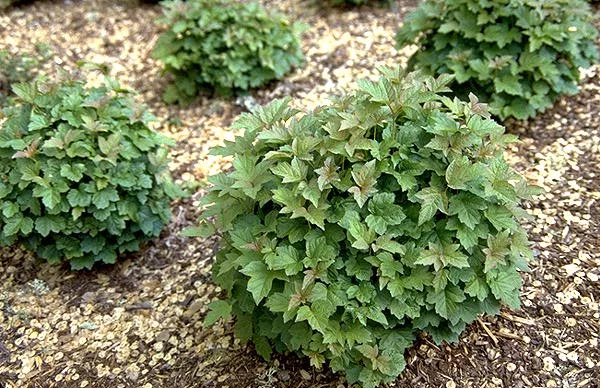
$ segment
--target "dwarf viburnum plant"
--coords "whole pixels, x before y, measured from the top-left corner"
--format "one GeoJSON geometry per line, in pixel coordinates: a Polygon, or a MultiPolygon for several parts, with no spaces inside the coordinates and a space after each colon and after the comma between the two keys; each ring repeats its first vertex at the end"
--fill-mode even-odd
{"type": "Polygon", "coordinates": [[[449,73],[455,75],[455,81],[451,87],[459,96],[473,91],[481,99],[490,104],[490,111],[501,118],[514,117],[518,119],[525,119],[549,108],[560,95],[578,93],[579,67],[588,67],[599,58],[594,42],[598,32],[592,23],[592,16],[589,5],[584,0],[483,0],[425,0],[418,9],[407,17],[397,36],[399,47],[414,43],[420,47],[409,62],[410,66],[420,68],[431,74],[449,73]]]}
{"type": "Polygon", "coordinates": [[[207,321],[211,323],[232,313],[236,318],[235,333],[244,341],[251,340],[260,354],[269,358],[272,346],[278,351],[292,351],[307,356],[316,368],[327,362],[334,371],[344,371],[348,380],[370,388],[395,379],[405,367],[403,354],[419,330],[431,334],[435,342],[456,340],[467,324],[483,313],[495,314],[502,302],[514,308],[519,307],[520,269],[527,269],[526,257],[531,257],[526,235],[517,221],[524,213],[518,202],[533,190],[503,159],[504,146],[513,140],[472,95],[469,103],[441,96],[452,77],[428,78],[415,73],[402,76],[400,69],[382,69],[383,77],[377,82],[361,81],[358,91],[310,114],[290,108],[288,99],[278,100],[249,114],[243,114],[232,127],[245,132],[214,153],[233,157],[233,170],[209,178],[213,186],[203,200],[208,206],[196,234],[207,235],[216,231],[223,237],[214,268],[214,280],[227,292],[227,300],[213,302],[207,321]]]}
{"type": "Polygon", "coordinates": [[[227,0],[204,0],[185,2],[176,0],[164,1],[165,15],[161,22],[167,24],[168,30],[159,38],[153,56],[165,64],[165,71],[174,75],[175,81],[166,91],[164,97],[167,102],[185,101],[197,96],[200,90],[209,88],[225,95],[261,86],[274,79],[280,79],[294,67],[304,62],[300,44],[301,25],[289,23],[282,15],[268,13],[256,2],[245,4],[227,0]]]}
{"type": "Polygon", "coordinates": [[[20,242],[43,258],[53,262],[68,260],[74,269],[90,268],[97,262],[114,263],[119,253],[137,251],[140,243],[157,236],[170,218],[170,200],[180,192],[171,180],[167,164],[166,139],[146,126],[151,116],[133,103],[127,91],[110,81],[105,87],[86,88],[82,81],[67,81],[59,84],[35,82],[13,85],[13,91],[17,95],[0,129],[0,242],[4,245],[20,242]]]}

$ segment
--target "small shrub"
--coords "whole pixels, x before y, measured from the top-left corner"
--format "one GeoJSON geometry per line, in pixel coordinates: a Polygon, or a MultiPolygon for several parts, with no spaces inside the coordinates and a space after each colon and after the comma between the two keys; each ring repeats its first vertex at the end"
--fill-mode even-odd
{"type": "Polygon", "coordinates": [[[451,73],[456,77],[452,87],[459,95],[473,90],[484,102],[490,102],[490,111],[503,119],[511,116],[520,119],[526,119],[551,106],[560,95],[578,93],[579,67],[588,67],[599,57],[594,43],[597,31],[591,22],[592,15],[588,4],[582,0],[549,0],[545,1],[529,0],[520,1],[512,0],[487,1],[473,0],[425,0],[416,11],[407,17],[397,36],[399,47],[413,43],[419,45],[419,49],[409,62],[410,66],[420,68],[431,74],[451,73]]]}
{"type": "Polygon", "coordinates": [[[33,82],[14,85],[15,99],[0,130],[0,242],[4,245],[20,242],[43,258],[53,262],[68,260],[74,269],[90,268],[97,262],[114,263],[119,253],[137,251],[140,243],[157,236],[170,218],[170,199],[177,195],[178,189],[172,184],[167,166],[166,139],[146,126],[150,115],[135,105],[128,95],[129,91],[122,89],[113,81],[99,88],[85,88],[83,82],[70,80],[60,84],[33,82]]]}
{"type": "Polygon", "coordinates": [[[12,94],[10,89],[12,84],[30,81],[38,74],[40,69],[52,56],[50,48],[44,44],[37,44],[35,53],[27,53],[15,55],[6,50],[0,50],[0,107],[5,105],[9,96],[12,94]]]}
{"type": "Polygon", "coordinates": [[[189,233],[206,236],[217,231],[223,237],[213,270],[215,282],[227,292],[227,300],[213,302],[205,323],[209,324],[232,313],[236,318],[235,332],[242,341],[253,341],[258,352],[268,359],[273,345],[277,351],[294,351],[309,358],[316,368],[327,362],[334,371],[344,371],[348,380],[369,387],[394,380],[405,366],[403,354],[419,330],[431,334],[435,342],[456,341],[465,326],[482,313],[496,314],[501,302],[518,308],[521,282],[518,270],[527,268],[525,257],[531,257],[526,235],[516,220],[525,214],[518,202],[533,190],[503,159],[504,145],[516,139],[490,118],[485,107],[472,96],[470,104],[441,96],[452,77],[428,78],[412,72],[403,79],[399,69],[381,69],[384,75],[378,82],[360,81],[360,90],[312,113],[302,113],[289,107],[289,100],[278,100],[250,114],[243,114],[233,126],[246,132],[213,153],[233,156],[233,170],[209,178],[213,186],[203,200],[207,206],[200,226],[189,233]]]}
{"type": "Polygon", "coordinates": [[[269,14],[257,3],[242,4],[224,0],[201,0],[193,2],[167,1],[162,3],[165,8],[165,16],[161,21],[168,25],[168,30],[159,37],[153,56],[164,63],[165,71],[174,75],[175,81],[167,90],[164,97],[167,102],[186,101],[196,96],[201,89],[214,88],[217,92],[227,95],[237,91],[242,91],[261,86],[274,79],[280,79],[294,67],[300,65],[303,61],[300,43],[301,28],[299,24],[291,24],[281,15],[269,14]]]}

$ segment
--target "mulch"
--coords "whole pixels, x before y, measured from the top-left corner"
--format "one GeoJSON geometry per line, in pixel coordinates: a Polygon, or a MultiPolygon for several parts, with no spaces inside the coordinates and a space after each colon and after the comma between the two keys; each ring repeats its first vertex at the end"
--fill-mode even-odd
{"type": "MultiPolygon", "coordinates": [[[[227,322],[205,329],[201,327],[207,304],[220,293],[210,280],[210,268],[218,242],[214,239],[194,239],[181,236],[179,232],[196,221],[200,191],[196,195],[173,204],[174,218],[161,237],[136,254],[123,258],[115,265],[79,272],[37,261],[31,254],[18,247],[0,249],[0,387],[89,387],[142,388],[179,387],[334,388],[346,386],[343,379],[327,370],[317,371],[295,355],[279,355],[269,363],[259,358],[250,346],[240,346],[227,322]]],[[[585,71],[580,95],[562,98],[552,109],[527,122],[508,122],[508,130],[522,139],[507,152],[507,159],[533,183],[543,187],[545,192],[526,206],[533,219],[526,224],[536,255],[531,272],[524,274],[523,307],[520,311],[503,310],[498,317],[484,317],[468,327],[456,344],[437,346],[423,335],[407,353],[407,369],[391,387],[566,387],[600,387],[600,221],[600,66],[585,71]]],[[[284,79],[237,101],[204,95],[188,106],[165,106],[159,97],[168,81],[150,54],[162,27],[152,23],[160,14],[160,7],[127,0],[40,1],[0,13],[0,46],[15,52],[32,49],[35,42],[48,42],[55,53],[54,65],[73,70],[79,60],[110,63],[113,75],[140,92],[137,98],[148,105],[157,118],[156,128],[177,141],[170,168],[178,182],[205,181],[207,176],[228,167],[228,161],[207,155],[209,148],[235,135],[228,128],[234,118],[253,104],[291,95],[297,106],[309,110],[328,100],[328,95],[354,87],[359,78],[376,76],[376,66],[404,63],[414,48],[395,50],[393,36],[405,13],[415,7],[417,0],[394,2],[389,6],[365,6],[349,9],[324,8],[312,0],[263,0],[272,9],[278,9],[310,26],[302,40],[308,63],[284,79]]]]}

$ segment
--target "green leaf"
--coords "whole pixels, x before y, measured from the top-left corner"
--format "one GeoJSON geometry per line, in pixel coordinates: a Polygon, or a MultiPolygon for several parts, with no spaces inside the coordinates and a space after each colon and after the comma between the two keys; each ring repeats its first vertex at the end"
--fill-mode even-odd
{"type": "Polygon", "coordinates": [[[436,187],[426,187],[414,195],[420,200],[421,206],[418,223],[420,225],[433,219],[438,210],[447,214],[447,198],[445,194],[436,187]]]}
{"type": "Polygon", "coordinates": [[[466,298],[463,292],[456,286],[451,285],[446,288],[438,291],[432,291],[427,294],[427,302],[435,305],[435,310],[440,316],[449,320],[455,325],[460,319],[460,311],[461,309],[460,302],[463,302],[466,298]]]}
{"type": "Polygon", "coordinates": [[[485,263],[484,272],[486,273],[502,264],[506,264],[505,258],[510,252],[510,246],[512,241],[509,235],[509,231],[507,230],[494,236],[490,235],[487,240],[487,248],[481,249],[485,254],[485,263]]]}
{"type": "Polygon", "coordinates": [[[325,332],[329,325],[328,312],[329,312],[327,307],[323,307],[329,302],[325,301],[318,301],[309,306],[301,306],[298,310],[295,322],[307,321],[311,327],[313,329],[323,333],[325,332]]]}
{"type": "Polygon", "coordinates": [[[92,203],[99,209],[103,209],[107,208],[110,204],[110,202],[118,202],[119,198],[118,192],[113,188],[105,188],[93,194],[92,199],[92,203]]]}
{"type": "Polygon", "coordinates": [[[279,176],[283,178],[282,183],[289,183],[300,182],[305,179],[308,171],[308,166],[303,162],[296,158],[294,158],[291,163],[285,162],[281,162],[270,169],[274,174],[279,176]]]}
{"type": "Polygon", "coordinates": [[[317,179],[319,190],[322,191],[331,187],[331,183],[337,182],[341,181],[337,172],[339,167],[335,165],[334,158],[330,156],[325,159],[323,167],[315,170],[318,175],[318,181],[317,179]]]}
{"type": "Polygon", "coordinates": [[[445,267],[449,266],[459,268],[464,268],[469,266],[467,256],[459,252],[460,245],[456,244],[451,244],[443,245],[439,243],[435,243],[429,242],[429,248],[423,251],[419,259],[414,264],[429,265],[433,265],[435,270],[438,271],[445,267]]]}
{"type": "Polygon", "coordinates": [[[449,205],[449,215],[458,215],[459,220],[465,225],[471,229],[474,229],[481,220],[481,210],[485,210],[487,206],[481,199],[473,195],[464,192],[450,198],[449,205]]]}
{"type": "Polygon", "coordinates": [[[35,224],[35,230],[41,234],[44,237],[48,236],[51,232],[56,233],[60,233],[64,227],[65,223],[60,217],[56,216],[43,216],[36,219],[35,224]]]}
{"type": "Polygon", "coordinates": [[[374,195],[372,199],[369,202],[368,208],[370,213],[365,220],[368,226],[377,233],[381,235],[386,233],[387,226],[399,225],[406,217],[401,206],[394,204],[395,198],[394,194],[390,193],[380,193],[374,195]]]}
{"type": "Polygon", "coordinates": [[[243,268],[240,272],[249,277],[247,289],[252,295],[257,306],[263,298],[264,299],[268,295],[271,290],[273,280],[277,277],[275,272],[269,271],[266,265],[262,262],[256,261],[252,261],[243,268]]]}
{"type": "Polygon", "coordinates": [[[348,191],[353,194],[355,200],[361,208],[363,207],[370,195],[378,191],[375,187],[377,175],[376,166],[376,160],[372,160],[362,165],[359,169],[352,170],[352,177],[357,185],[351,187],[348,191]]]}
{"type": "Polygon", "coordinates": [[[206,328],[213,325],[220,319],[228,320],[232,310],[232,306],[228,302],[221,300],[216,300],[209,303],[208,307],[209,311],[205,318],[203,323],[203,327],[206,328]]]}
{"type": "Polygon", "coordinates": [[[487,282],[493,295],[504,302],[512,308],[516,309],[520,307],[519,293],[522,283],[519,273],[514,270],[506,269],[500,272],[489,272],[486,276],[487,282]]]}
{"type": "Polygon", "coordinates": [[[72,181],[76,182],[80,181],[83,177],[83,173],[86,169],[85,165],[81,163],[74,163],[76,164],[65,165],[61,166],[60,175],[72,181]]]}
{"type": "Polygon", "coordinates": [[[504,229],[515,230],[517,229],[517,225],[514,218],[513,214],[506,207],[494,205],[490,205],[484,212],[485,216],[499,232],[504,229]]]}
{"type": "Polygon", "coordinates": [[[485,300],[489,294],[489,288],[485,280],[477,276],[467,283],[465,288],[465,292],[469,295],[476,298],[481,301],[485,300]]]}
{"type": "Polygon", "coordinates": [[[476,176],[476,172],[469,160],[466,156],[461,157],[453,160],[449,165],[446,171],[446,180],[449,187],[455,189],[466,189],[469,182],[473,180],[476,176]]]}

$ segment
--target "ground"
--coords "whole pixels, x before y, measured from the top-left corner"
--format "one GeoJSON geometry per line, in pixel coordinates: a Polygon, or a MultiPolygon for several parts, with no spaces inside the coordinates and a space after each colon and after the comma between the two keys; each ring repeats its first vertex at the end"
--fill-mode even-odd
{"type": "MultiPolygon", "coordinates": [[[[317,371],[295,356],[285,354],[268,363],[260,359],[250,346],[241,346],[233,337],[230,323],[221,323],[207,330],[201,327],[207,303],[220,294],[210,280],[210,266],[218,241],[180,237],[181,229],[195,222],[201,189],[193,197],[173,204],[174,218],[162,236],[138,254],[124,258],[116,265],[99,268],[92,272],[70,272],[67,266],[50,266],[17,247],[0,249],[0,387],[139,387],[143,388],[210,387],[345,387],[343,379],[327,370],[317,371]]],[[[559,100],[553,109],[528,122],[507,122],[508,131],[519,135],[522,141],[510,149],[506,158],[533,183],[546,190],[526,207],[532,218],[526,225],[537,255],[531,273],[524,274],[523,307],[520,311],[504,310],[498,317],[484,317],[468,327],[457,344],[437,346],[424,336],[406,353],[408,367],[392,387],[600,387],[600,308],[600,77],[598,65],[584,73],[581,94],[559,100]]],[[[0,47],[15,51],[31,48],[36,41],[48,42],[56,54],[55,64],[72,70],[79,60],[111,63],[114,76],[140,92],[138,99],[148,104],[158,119],[156,128],[177,141],[171,166],[177,181],[205,181],[208,174],[227,168],[227,162],[206,155],[210,147],[233,135],[226,127],[249,105],[291,95],[297,107],[310,109],[325,101],[330,93],[353,87],[358,78],[376,76],[376,66],[404,63],[411,50],[396,51],[392,38],[405,13],[415,7],[416,0],[393,2],[391,7],[365,6],[353,9],[326,9],[312,0],[263,0],[272,9],[277,8],[309,26],[302,40],[308,64],[282,80],[240,101],[203,97],[187,107],[165,106],[159,97],[167,82],[150,54],[161,28],[152,22],[160,15],[160,6],[141,5],[131,0],[36,1],[0,14],[0,47]]]]}

